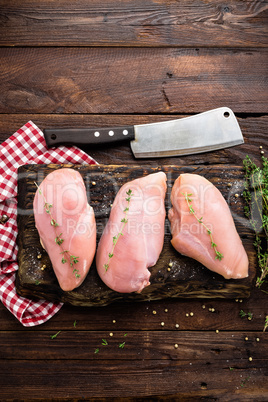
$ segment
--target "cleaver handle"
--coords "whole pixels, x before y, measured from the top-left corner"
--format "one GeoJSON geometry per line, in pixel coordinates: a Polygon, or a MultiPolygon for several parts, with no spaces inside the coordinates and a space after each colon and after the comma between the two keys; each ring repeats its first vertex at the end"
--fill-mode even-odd
{"type": "Polygon", "coordinates": [[[59,128],[52,128],[44,129],[44,135],[46,143],[48,148],[53,147],[60,145],[78,145],[103,144],[119,142],[126,140],[130,141],[135,139],[134,126],[123,126],[125,127],[103,128],[59,128]]]}

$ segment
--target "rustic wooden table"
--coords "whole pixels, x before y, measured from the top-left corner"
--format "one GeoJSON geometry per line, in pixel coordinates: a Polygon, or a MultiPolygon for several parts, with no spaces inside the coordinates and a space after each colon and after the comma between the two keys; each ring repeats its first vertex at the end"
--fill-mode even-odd
{"type": "MultiPolygon", "coordinates": [[[[0,81],[0,143],[30,119],[42,129],[49,126],[64,127],[106,126],[144,123],[183,117],[221,106],[230,106],[237,116],[245,141],[244,145],[206,154],[161,159],[161,165],[242,166],[243,159],[248,153],[257,163],[260,159],[260,145],[268,153],[267,124],[268,120],[267,97],[267,1],[227,1],[177,0],[68,1],[0,0],[0,81]]],[[[48,323],[27,330],[0,304],[0,378],[1,400],[23,399],[96,400],[167,400],[190,401],[204,400],[268,401],[268,335],[263,330],[265,317],[268,313],[268,295],[254,287],[250,298],[243,300],[177,299],[140,303],[114,304],[101,308],[64,307],[48,323]],[[239,317],[240,309],[253,314],[253,320],[239,317]],[[54,340],[49,336],[61,331],[54,340]],[[102,346],[102,339],[107,339],[108,345],[102,346]],[[124,348],[118,347],[124,341],[124,348]]],[[[127,144],[114,147],[84,149],[101,164],[137,164],[127,144]]],[[[142,160],[143,165],[158,166],[160,159],[142,160]]]]}

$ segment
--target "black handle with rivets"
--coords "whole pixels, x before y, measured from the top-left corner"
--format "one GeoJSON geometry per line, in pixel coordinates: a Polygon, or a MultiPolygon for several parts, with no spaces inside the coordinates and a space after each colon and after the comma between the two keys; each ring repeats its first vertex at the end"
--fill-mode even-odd
{"type": "Polygon", "coordinates": [[[65,128],[52,128],[44,129],[44,135],[46,143],[48,147],[55,147],[59,145],[80,145],[101,144],[118,142],[126,140],[130,141],[135,139],[134,126],[124,126],[126,127],[102,128],[65,128]]]}

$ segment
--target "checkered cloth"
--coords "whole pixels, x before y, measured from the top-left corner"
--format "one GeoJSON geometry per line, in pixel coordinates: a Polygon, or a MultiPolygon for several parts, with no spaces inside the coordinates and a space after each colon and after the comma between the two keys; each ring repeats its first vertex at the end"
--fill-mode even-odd
{"type": "Polygon", "coordinates": [[[4,214],[9,218],[7,222],[0,223],[0,300],[21,323],[27,327],[38,325],[44,323],[60,310],[62,303],[52,303],[44,300],[34,301],[21,297],[16,293],[15,282],[16,271],[18,270],[17,257],[18,248],[16,242],[17,230],[17,168],[22,165],[27,164],[69,163],[76,164],[96,164],[95,160],[76,147],[67,147],[63,146],[53,149],[47,149],[42,131],[33,123],[29,121],[6,141],[0,145],[0,221],[4,214]]]}

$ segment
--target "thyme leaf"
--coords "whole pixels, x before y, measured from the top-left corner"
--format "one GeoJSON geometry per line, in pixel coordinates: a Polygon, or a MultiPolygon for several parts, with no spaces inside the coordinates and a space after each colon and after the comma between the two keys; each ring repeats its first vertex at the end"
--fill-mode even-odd
{"type": "Polygon", "coordinates": [[[256,287],[261,287],[265,281],[268,274],[268,161],[266,157],[262,156],[261,158],[262,166],[257,168],[256,164],[247,155],[243,162],[245,176],[245,180],[244,184],[245,188],[243,195],[246,203],[244,210],[245,215],[249,220],[251,227],[255,233],[255,240],[253,244],[256,250],[258,264],[260,272],[256,280],[256,287]]]}
{"type": "Polygon", "coordinates": [[[127,215],[129,211],[129,206],[131,198],[133,194],[131,189],[129,189],[126,193],[128,197],[124,198],[127,202],[127,206],[123,211],[125,215],[124,216],[121,220],[122,225],[119,232],[116,236],[113,236],[113,246],[111,252],[108,253],[108,261],[103,266],[106,272],[107,272],[111,258],[114,256],[114,250],[120,236],[123,236],[123,232],[124,228],[128,221],[127,216],[127,215]]]}
{"type": "Polygon", "coordinates": [[[222,261],[223,256],[224,255],[217,250],[217,246],[213,239],[212,232],[206,225],[203,221],[203,217],[199,218],[198,218],[192,205],[191,206],[192,199],[190,198],[192,195],[192,193],[188,194],[187,192],[181,194],[184,196],[188,206],[190,214],[192,214],[195,218],[206,230],[208,235],[209,235],[211,243],[211,247],[214,249],[215,253],[215,259],[222,261]]]}
{"type": "MultiPolygon", "coordinates": [[[[35,184],[37,188],[39,193],[42,197],[44,201],[44,208],[46,212],[50,217],[50,223],[52,227],[53,225],[55,232],[55,243],[59,245],[62,251],[61,250],[60,254],[63,255],[61,259],[62,264],[64,264],[68,262],[67,257],[69,260],[70,267],[73,267],[73,265],[78,263],[79,261],[79,257],[70,254],[69,250],[67,250],[63,249],[62,244],[65,240],[61,237],[63,233],[58,233],[56,229],[59,225],[54,218],[52,214],[52,212],[53,204],[48,203],[45,197],[37,183],[35,181],[35,184]]],[[[79,273],[78,269],[73,269],[73,273],[77,279],[81,276],[79,273]]]]}
{"type": "Polygon", "coordinates": [[[61,332],[62,331],[58,331],[56,334],[52,335],[50,335],[51,340],[52,339],[55,339],[61,332]]]}

